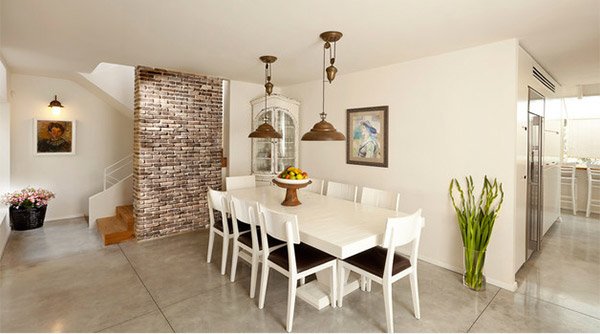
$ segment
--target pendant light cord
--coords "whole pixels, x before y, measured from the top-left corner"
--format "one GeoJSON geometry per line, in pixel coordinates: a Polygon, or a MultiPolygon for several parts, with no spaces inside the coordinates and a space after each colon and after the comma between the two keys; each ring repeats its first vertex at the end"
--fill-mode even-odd
{"type": "Polygon", "coordinates": [[[324,46],[323,53],[323,58],[322,79],[322,112],[320,115],[323,122],[326,118],[325,107],[325,80],[326,80],[325,76],[326,56],[326,49],[327,41],[324,46]]]}
{"type": "MultiPolygon", "coordinates": [[[[268,123],[267,112],[267,103],[268,95],[266,87],[265,88],[265,105],[264,118],[264,122],[265,124],[268,123]]],[[[269,75],[268,76],[269,70],[269,63],[266,63],[265,66],[265,84],[268,83],[268,79],[269,75]]]]}

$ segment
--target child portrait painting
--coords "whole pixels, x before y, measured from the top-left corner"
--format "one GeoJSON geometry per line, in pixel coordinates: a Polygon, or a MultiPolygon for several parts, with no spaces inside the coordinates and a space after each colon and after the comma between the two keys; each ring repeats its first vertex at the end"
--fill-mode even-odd
{"type": "Polygon", "coordinates": [[[35,148],[35,153],[38,155],[73,154],[75,153],[75,122],[70,120],[34,120],[35,148]]]}

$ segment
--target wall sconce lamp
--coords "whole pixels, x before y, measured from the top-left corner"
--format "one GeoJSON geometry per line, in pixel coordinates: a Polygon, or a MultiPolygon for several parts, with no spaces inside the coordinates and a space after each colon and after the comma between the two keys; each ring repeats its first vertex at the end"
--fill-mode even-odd
{"type": "Polygon", "coordinates": [[[58,115],[64,106],[61,103],[61,102],[57,100],[57,96],[56,94],[54,100],[51,101],[48,106],[51,110],[54,115],[58,115]]]}

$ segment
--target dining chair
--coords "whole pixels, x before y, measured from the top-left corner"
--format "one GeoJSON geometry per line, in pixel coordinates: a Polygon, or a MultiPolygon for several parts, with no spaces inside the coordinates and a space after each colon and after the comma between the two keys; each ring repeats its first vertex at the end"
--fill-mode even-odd
{"type": "Polygon", "coordinates": [[[344,270],[351,270],[367,277],[377,283],[382,284],[387,327],[388,332],[393,332],[392,284],[409,274],[412,294],[412,298],[415,318],[420,319],[417,273],[417,264],[418,252],[421,230],[424,225],[424,219],[421,215],[421,208],[412,215],[405,217],[388,218],[382,246],[375,247],[340,261],[338,276],[339,281],[338,306],[342,308],[344,292],[344,270]],[[412,242],[412,249],[409,259],[395,252],[396,247],[403,246],[412,242]]]}
{"type": "Polygon", "coordinates": [[[256,180],[255,175],[249,175],[245,176],[234,176],[226,177],[226,189],[229,190],[248,188],[252,188],[256,187],[256,180]]]}
{"type": "Polygon", "coordinates": [[[325,181],[321,179],[314,178],[310,178],[310,179],[312,183],[305,187],[306,188],[301,188],[302,191],[307,191],[322,195],[324,190],[325,181]]]}
{"type": "Polygon", "coordinates": [[[600,167],[593,166],[595,167],[587,166],[588,185],[588,189],[586,211],[586,217],[590,217],[592,207],[600,207],[600,198],[594,198],[593,196],[594,192],[600,190],[600,167]]]}
{"type": "Polygon", "coordinates": [[[359,203],[397,211],[399,210],[399,203],[400,197],[399,193],[388,191],[380,190],[372,188],[367,187],[362,187],[361,202],[359,203]]]}
{"type": "Polygon", "coordinates": [[[563,205],[568,206],[572,209],[573,215],[576,215],[576,205],[577,201],[576,196],[577,192],[576,181],[576,166],[573,164],[564,164],[560,166],[561,194],[561,209],[563,205]]]}
{"type": "Polygon", "coordinates": [[[297,216],[273,211],[259,204],[259,218],[262,242],[264,246],[263,261],[259,299],[259,308],[263,309],[265,300],[269,271],[271,267],[288,278],[288,292],[286,330],[291,333],[292,328],[297,285],[300,279],[322,270],[332,268],[330,299],[331,306],[335,307],[336,302],[337,284],[336,268],[337,258],[301,242],[300,241],[297,216]],[[285,242],[287,246],[271,251],[268,236],[285,242]]]}
{"type": "Polygon", "coordinates": [[[326,196],[332,197],[345,200],[356,202],[357,198],[358,187],[357,186],[341,183],[331,181],[327,181],[327,189],[326,196]]]}
{"type": "MultiPolygon", "coordinates": [[[[233,224],[233,250],[231,268],[231,282],[235,281],[238,257],[251,264],[250,298],[254,298],[255,294],[258,269],[263,249],[260,234],[257,215],[258,203],[254,201],[247,201],[231,196],[230,207],[233,224]],[[240,226],[246,225],[250,228],[248,233],[240,233],[240,226]]],[[[272,250],[285,245],[285,243],[275,239],[269,238],[269,245],[272,250]]]]}
{"type": "MultiPolygon", "coordinates": [[[[209,238],[207,256],[207,263],[211,262],[215,233],[223,238],[221,268],[221,275],[225,275],[229,240],[234,238],[232,220],[229,214],[229,207],[226,198],[227,196],[225,192],[214,190],[210,188],[208,190],[207,197],[209,212],[209,220],[210,224],[209,231],[209,238]],[[220,211],[220,219],[215,219],[214,210],[220,211]]],[[[239,227],[239,233],[247,233],[251,228],[245,224],[239,227]]]]}

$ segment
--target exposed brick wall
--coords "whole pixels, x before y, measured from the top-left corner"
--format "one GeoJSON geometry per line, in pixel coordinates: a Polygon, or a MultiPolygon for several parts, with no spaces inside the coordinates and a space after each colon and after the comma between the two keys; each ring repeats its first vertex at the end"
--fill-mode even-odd
{"type": "Polygon", "coordinates": [[[134,212],[136,220],[136,237],[141,240],[159,237],[184,231],[195,230],[208,223],[208,211],[206,199],[207,187],[219,189],[221,185],[222,125],[222,79],[137,66],[135,78],[134,136],[133,182],[134,186],[134,212]]]}

